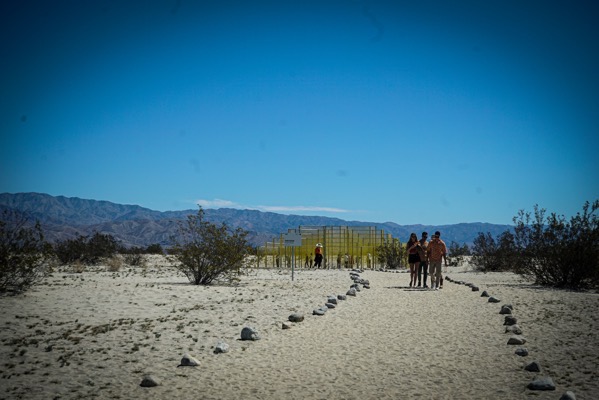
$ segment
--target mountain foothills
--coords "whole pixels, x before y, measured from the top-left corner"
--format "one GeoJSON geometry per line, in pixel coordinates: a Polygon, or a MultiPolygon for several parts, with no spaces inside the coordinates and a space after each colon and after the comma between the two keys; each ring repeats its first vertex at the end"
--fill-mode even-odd
{"type": "MultiPolygon", "coordinates": [[[[51,242],[74,238],[79,235],[88,235],[96,232],[112,235],[125,246],[136,246],[145,247],[151,244],[159,243],[164,247],[169,247],[171,237],[177,233],[178,222],[186,219],[187,215],[197,213],[197,209],[160,212],[134,205],[125,205],[104,201],[90,200],[37,193],[1,193],[0,198],[0,211],[6,209],[18,211],[26,216],[28,220],[40,222],[47,240],[51,242]]],[[[485,223],[465,223],[435,226],[425,225],[401,225],[391,222],[380,223],[353,221],[347,221],[336,218],[313,216],[285,215],[267,212],[223,208],[221,209],[205,209],[206,220],[219,224],[223,222],[234,228],[241,227],[249,232],[248,240],[252,245],[259,246],[280,235],[300,226],[375,226],[386,231],[403,242],[407,241],[410,232],[416,232],[419,236],[422,231],[433,232],[439,229],[445,242],[449,245],[452,241],[471,244],[479,232],[488,232],[495,236],[513,227],[506,225],[500,225],[485,223]]]]}

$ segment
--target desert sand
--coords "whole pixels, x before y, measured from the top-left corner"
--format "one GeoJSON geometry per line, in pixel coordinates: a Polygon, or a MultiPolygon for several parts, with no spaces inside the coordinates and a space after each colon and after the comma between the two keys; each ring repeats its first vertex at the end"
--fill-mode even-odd
{"type": "Polygon", "coordinates": [[[152,257],[147,268],[124,267],[115,273],[100,265],[78,274],[63,266],[24,294],[0,298],[0,399],[76,399],[81,398],[124,399],[406,399],[556,399],[569,390],[579,399],[599,398],[599,294],[539,288],[510,273],[475,273],[467,267],[450,267],[445,276],[477,285],[481,291],[447,281],[442,290],[434,291],[408,288],[409,274],[366,270],[359,275],[370,282],[370,287],[343,301],[320,317],[311,313],[325,304],[327,297],[346,293],[352,283],[348,270],[296,270],[292,282],[290,269],[247,270],[235,285],[194,286],[162,257],[152,257]],[[498,314],[503,304],[510,304],[527,341],[524,345],[507,345],[510,334],[505,332],[504,315],[498,314]],[[551,377],[556,386],[556,391],[531,391],[526,386],[537,376],[551,377]],[[255,328],[262,339],[254,341],[239,340],[243,327],[255,328]],[[186,353],[200,361],[199,367],[178,366],[186,353]],[[149,374],[161,383],[155,387],[140,387],[140,382],[149,374]],[[214,354],[214,349],[219,341],[230,345],[228,353],[214,354]],[[536,360],[543,371],[530,373],[523,368],[536,360]],[[291,313],[304,313],[303,322],[288,322],[291,313]],[[480,294],[484,289],[501,302],[492,304],[480,294]],[[520,347],[528,348],[529,356],[521,357],[514,353],[520,347]],[[285,322],[291,329],[281,329],[285,322]]]}

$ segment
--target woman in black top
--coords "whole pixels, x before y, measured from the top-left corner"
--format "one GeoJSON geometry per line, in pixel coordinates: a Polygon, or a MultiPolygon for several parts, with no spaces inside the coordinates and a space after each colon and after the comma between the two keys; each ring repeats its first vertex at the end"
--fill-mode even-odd
{"type": "Polygon", "coordinates": [[[415,233],[411,233],[410,238],[406,246],[408,253],[408,262],[410,270],[410,287],[416,286],[417,275],[418,267],[419,269],[420,258],[418,250],[420,243],[415,233]]]}

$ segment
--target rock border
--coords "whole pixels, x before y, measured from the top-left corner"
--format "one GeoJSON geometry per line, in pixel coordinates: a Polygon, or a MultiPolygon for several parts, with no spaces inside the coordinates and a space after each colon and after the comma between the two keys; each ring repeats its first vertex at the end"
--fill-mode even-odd
{"type": "MultiPolygon", "coordinates": [[[[522,336],[523,331],[517,323],[517,319],[513,314],[514,308],[512,304],[502,304],[498,314],[505,315],[503,326],[506,326],[505,333],[511,333],[512,335],[508,340],[507,345],[522,345],[528,341],[522,336]]],[[[528,383],[527,388],[532,391],[537,391],[556,390],[556,386],[550,376],[535,376],[532,381],[528,383]]],[[[446,275],[445,280],[456,284],[471,287],[473,292],[479,292],[479,287],[471,283],[467,283],[462,281],[457,281],[446,275]]],[[[542,372],[541,364],[536,361],[533,361],[522,368],[529,372],[542,372]]],[[[487,303],[501,303],[500,299],[490,295],[485,289],[479,297],[488,298],[487,303]]],[[[575,400],[575,394],[568,390],[560,397],[560,400],[575,400]]],[[[529,353],[528,349],[520,347],[515,352],[516,356],[527,357],[529,353]]]]}

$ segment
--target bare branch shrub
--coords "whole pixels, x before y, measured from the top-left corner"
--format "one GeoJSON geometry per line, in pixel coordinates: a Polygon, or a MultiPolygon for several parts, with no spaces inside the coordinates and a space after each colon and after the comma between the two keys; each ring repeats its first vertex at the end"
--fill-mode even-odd
{"type": "Polygon", "coordinates": [[[52,256],[51,246],[45,242],[40,224],[36,222],[34,226],[28,226],[28,222],[24,215],[15,211],[4,210],[0,222],[0,293],[16,293],[23,292],[43,278],[47,272],[48,266],[52,256]]]}

